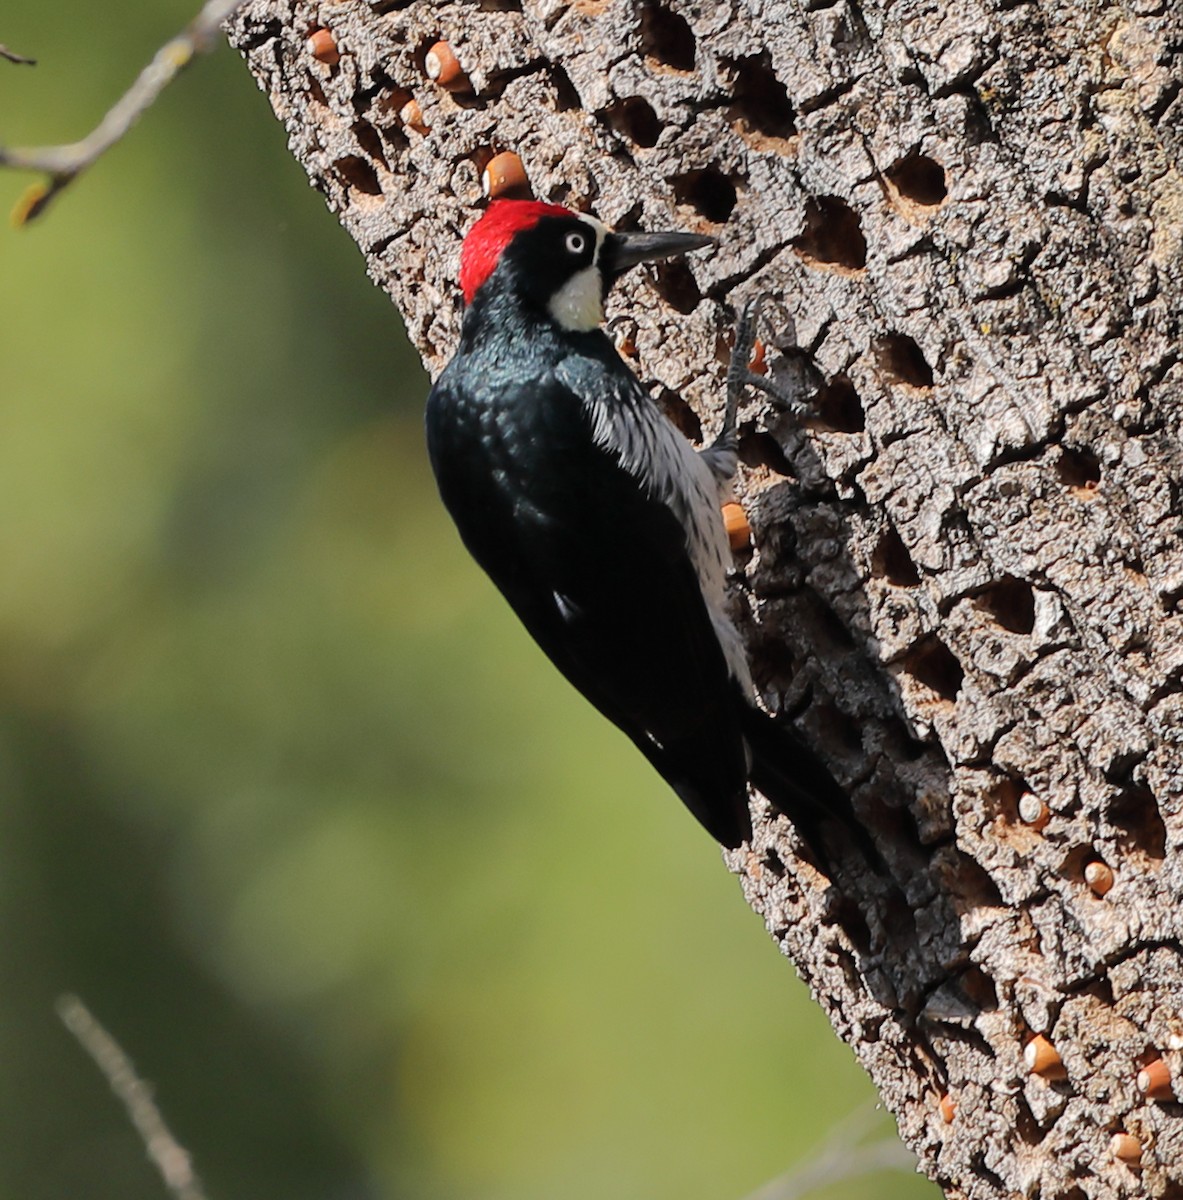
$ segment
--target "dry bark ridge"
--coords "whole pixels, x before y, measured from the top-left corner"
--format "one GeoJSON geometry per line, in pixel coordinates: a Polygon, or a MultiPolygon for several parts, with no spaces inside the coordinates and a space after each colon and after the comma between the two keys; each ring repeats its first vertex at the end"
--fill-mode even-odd
{"type": "Polygon", "coordinates": [[[290,135],[292,149],[363,251],[371,276],[395,299],[430,370],[438,371],[456,342],[458,244],[482,199],[481,170],[497,152],[517,152],[537,196],[591,209],[610,224],[697,229],[721,236],[722,250],[630,280],[609,307],[642,375],[688,433],[711,433],[721,409],[726,334],[738,296],[768,289],[794,317],[772,374],[812,393],[816,417],[802,422],[753,397],[743,412],[742,488],[756,539],[736,589],[762,688],[816,739],[891,863],[907,900],[848,869],[831,889],[800,859],[788,824],[764,814],[751,851],[731,858],[748,898],[873,1077],[925,1169],[954,1196],[1183,1196],[1183,1105],[1138,1091],[1138,1071],[1156,1061],[1183,1075],[1183,952],[1179,940],[1183,708],[1183,373],[1179,348],[1183,297],[1183,18],[1175,1],[900,0],[638,4],[637,0],[454,2],[251,0],[230,31],[290,135]],[[442,37],[454,50],[470,86],[449,92],[425,76],[426,51],[442,37]],[[307,38],[327,27],[339,55],[312,55],[307,38]]]}

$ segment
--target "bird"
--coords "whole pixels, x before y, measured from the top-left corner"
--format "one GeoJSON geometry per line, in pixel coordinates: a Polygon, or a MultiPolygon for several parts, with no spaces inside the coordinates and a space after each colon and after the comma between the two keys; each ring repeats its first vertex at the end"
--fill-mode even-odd
{"type": "Polygon", "coordinates": [[[856,822],[849,798],[805,739],[758,706],[743,639],[727,612],[726,581],[731,554],[721,512],[737,469],[735,411],[744,385],[771,386],[745,369],[759,304],[749,304],[740,320],[731,370],[724,430],[711,446],[697,451],[653,401],[603,329],[605,301],[613,284],[633,267],[709,248],[716,239],[688,232],[613,231],[592,215],[542,201],[498,199],[472,225],[461,247],[459,280],[465,306],[457,349],[430,391],[425,411],[428,452],[441,497],[466,547],[558,670],[606,717],[626,734],[718,844],[734,850],[752,839],[749,782],[790,819],[818,865],[832,875],[826,825],[856,822]]]}

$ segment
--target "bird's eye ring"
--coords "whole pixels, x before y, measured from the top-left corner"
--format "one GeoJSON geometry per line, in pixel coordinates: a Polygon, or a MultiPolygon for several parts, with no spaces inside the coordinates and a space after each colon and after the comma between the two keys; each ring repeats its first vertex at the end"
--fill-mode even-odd
{"type": "Polygon", "coordinates": [[[567,235],[565,241],[565,245],[568,252],[572,254],[582,254],[586,246],[586,239],[584,234],[577,232],[572,232],[567,235]]]}

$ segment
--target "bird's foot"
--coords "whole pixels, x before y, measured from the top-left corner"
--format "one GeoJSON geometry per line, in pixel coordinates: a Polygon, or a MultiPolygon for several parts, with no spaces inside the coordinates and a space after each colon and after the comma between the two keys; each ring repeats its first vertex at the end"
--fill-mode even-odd
{"type": "Polygon", "coordinates": [[[781,408],[798,413],[806,411],[807,405],[783,388],[753,369],[753,354],[759,343],[759,327],[766,306],[772,301],[780,311],[776,326],[784,328],[791,323],[786,310],[769,293],[761,292],[756,294],[746,302],[736,322],[733,348],[726,378],[727,399],[722,430],[713,445],[721,449],[734,447],[738,411],[745,387],[752,387],[767,395],[781,408]]]}

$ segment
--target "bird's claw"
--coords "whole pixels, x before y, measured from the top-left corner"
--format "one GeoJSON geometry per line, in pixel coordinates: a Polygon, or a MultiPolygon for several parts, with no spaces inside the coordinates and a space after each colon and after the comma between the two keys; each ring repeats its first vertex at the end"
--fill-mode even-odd
{"type": "Polygon", "coordinates": [[[808,405],[790,394],[774,382],[749,370],[737,374],[736,387],[740,389],[750,386],[762,392],[784,409],[796,413],[808,412],[808,405]]]}
{"type": "Polygon", "coordinates": [[[746,382],[745,376],[752,374],[749,367],[757,336],[757,327],[764,304],[769,298],[768,293],[758,293],[746,302],[735,323],[733,347],[727,377],[727,387],[729,395],[735,390],[742,388],[746,382]]]}
{"type": "MultiPolygon", "coordinates": [[[[805,411],[806,405],[770,380],[754,372],[750,365],[757,338],[759,325],[767,303],[775,301],[770,293],[760,292],[751,297],[744,305],[736,321],[734,343],[726,378],[726,405],[722,429],[714,445],[721,448],[733,446],[739,407],[745,388],[752,387],[762,392],[784,409],[798,413],[805,411]]],[[[790,322],[787,311],[779,302],[775,302],[783,319],[777,322],[780,327],[788,326],[790,322]]]]}

